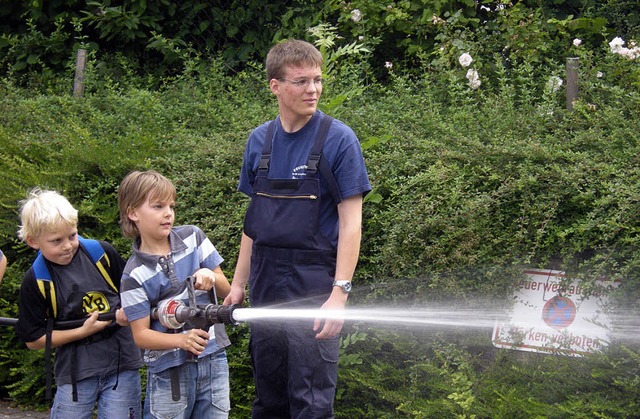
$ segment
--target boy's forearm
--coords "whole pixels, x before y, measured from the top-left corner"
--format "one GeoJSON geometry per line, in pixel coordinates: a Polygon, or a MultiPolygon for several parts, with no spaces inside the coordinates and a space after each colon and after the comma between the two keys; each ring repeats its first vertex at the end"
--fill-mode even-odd
{"type": "Polygon", "coordinates": [[[339,230],[335,279],[338,280],[352,280],[358,261],[360,249],[362,230],[361,226],[362,222],[362,195],[352,197],[348,198],[338,205],[339,219],[339,230]]]}
{"type": "MultiPolygon", "coordinates": [[[[94,333],[87,333],[86,329],[79,327],[74,329],[62,330],[53,330],[51,336],[51,347],[54,348],[62,346],[85,338],[94,333]]],[[[31,342],[27,342],[26,345],[29,349],[38,350],[44,349],[46,345],[46,335],[42,335],[39,339],[31,342]]]]}
{"type": "Polygon", "coordinates": [[[150,317],[146,317],[134,321],[130,321],[130,324],[133,338],[135,343],[139,348],[147,350],[164,350],[178,348],[182,348],[184,341],[184,334],[180,333],[165,333],[151,329],[150,326],[150,317]]]}
{"type": "Polygon", "coordinates": [[[135,332],[133,335],[134,341],[139,348],[149,350],[164,350],[178,348],[180,347],[181,339],[179,333],[163,333],[148,328],[147,330],[135,332]]]}
{"type": "Polygon", "coordinates": [[[221,298],[225,298],[229,294],[230,288],[230,284],[224,273],[219,266],[214,269],[215,280],[215,284],[214,284],[217,296],[221,298]]]}
{"type": "Polygon", "coordinates": [[[244,290],[249,279],[251,255],[252,251],[253,240],[245,234],[243,232],[242,236],[238,260],[234,274],[232,284],[232,288],[239,288],[244,290]]]}

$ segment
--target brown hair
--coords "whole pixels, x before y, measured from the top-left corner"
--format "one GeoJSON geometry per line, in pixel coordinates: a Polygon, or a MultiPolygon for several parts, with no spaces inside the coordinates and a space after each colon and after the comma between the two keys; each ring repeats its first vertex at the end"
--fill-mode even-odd
{"type": "Polygon", "coordinates": [[[279,43],[272,47],[267,56],[266,61],[267,81],[274,79],[281,79],[285,77],[285,70],[287,66],[304,66],[308,65],[322,67],[323,62],[323,58],[321,53],[315,46],[308,42],[300,40],[291,39],[279,43]]]}
{"type": "Polygon", "coordinates": [[[130,238],[135,238],[139,237],[139,232],[135,224],[128,216],[129,212],[143,205],[147,199],[163,201],[171,200],[175,200],[177,195],[175,187],[171,181],[159,173],[153,170],[146,171],[132,171],[123,179],[119,187],[118,194],[118,205],[120,217],[120,226],[124,236],[130,238]]]}

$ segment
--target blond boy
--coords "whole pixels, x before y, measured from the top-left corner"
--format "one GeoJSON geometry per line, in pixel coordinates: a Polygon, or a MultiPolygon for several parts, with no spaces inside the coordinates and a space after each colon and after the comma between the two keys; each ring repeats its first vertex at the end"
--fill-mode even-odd
{"type": "Polygon", "coordinates": [[[20,214],[21,225],[17,235],[38,253],[33,264],[25,274],[20,288],[18,321],[16,327],[17,336],[31,349],[46,349],[45,363],[50,349],[55,348],[55,376],[57,389],[51,412],[51,418],[90,419],[97,406],[99,418],[139,418],[141,408],[139,368],[142,364],[140,354],[133,341],[126,317],[121,309],[118,288],[125,262],[108,242],[85,239],[78,235],[78,212],[65,197],[54,191],[34,189],[22,203],[20,214]],[[56,323],[86,319],[80,326],[62,330],[56,329],[56,323]],[[116,321],[98,320],[98,314],[114,314],[116,321]]]}

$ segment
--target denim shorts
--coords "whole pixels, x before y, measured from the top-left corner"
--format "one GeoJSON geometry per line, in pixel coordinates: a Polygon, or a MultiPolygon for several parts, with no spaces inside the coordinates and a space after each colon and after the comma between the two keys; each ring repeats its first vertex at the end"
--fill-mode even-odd
{"type": "Polygon", "coordinates": [[[226,353],[224,351],[219,353],[210,355],[204,357],[161,372],[148,374],[147,393],[144,409],[144,417],[150,419],[174,419],[201,418],[224,419],[228,418],[230,407],[229,372],[226,353]],[[179,400],[173,401],[171,375],[177,373],[179,377],[179,400]]]}
{"type": "Polygon", "coordinates": [[[76,383],[78,401],[74,402],[72,396],[72,384],[57,385],[53,406],[51,412],[51,419],[92,419],[97,402],[98,419],[111,419],[116,418],[137,419],[141,418],[141,391],[140,376],[138,370],[126,370],[103,376],[88,377],[76,383]],[[115,390],[113,388],[117,381],[117,386],[115,390]]]}

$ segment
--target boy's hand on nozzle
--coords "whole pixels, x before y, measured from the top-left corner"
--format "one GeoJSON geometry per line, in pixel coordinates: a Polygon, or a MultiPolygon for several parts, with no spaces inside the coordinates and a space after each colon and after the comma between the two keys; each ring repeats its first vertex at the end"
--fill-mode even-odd
{"type": "Polygon", "coordinates": [[[195,328],[190,330],[186,333],[180,335],[183,339],[180,345],[180,349],[182,349],[192,353],[195,355],[200,355],[206,347],[209,339],[209,335],[205,330],[195,328]]]}
{"type": "Polygon", "coordinates": [[[92,335],[104,329],[113,322],[109,320],[103,321],[98,320],[99,311],[93,311],[81,327],[87,332],[86,336],[92,335]]]}
{"type": "Polygon", "coordinates": [[[200,290],[208,291],[208,290],[212,289],[215,284],[215,275],[213,271],[206,268],[202,268],[197,271],[194,274],[195,279],[194,288],[200,290]]]}

